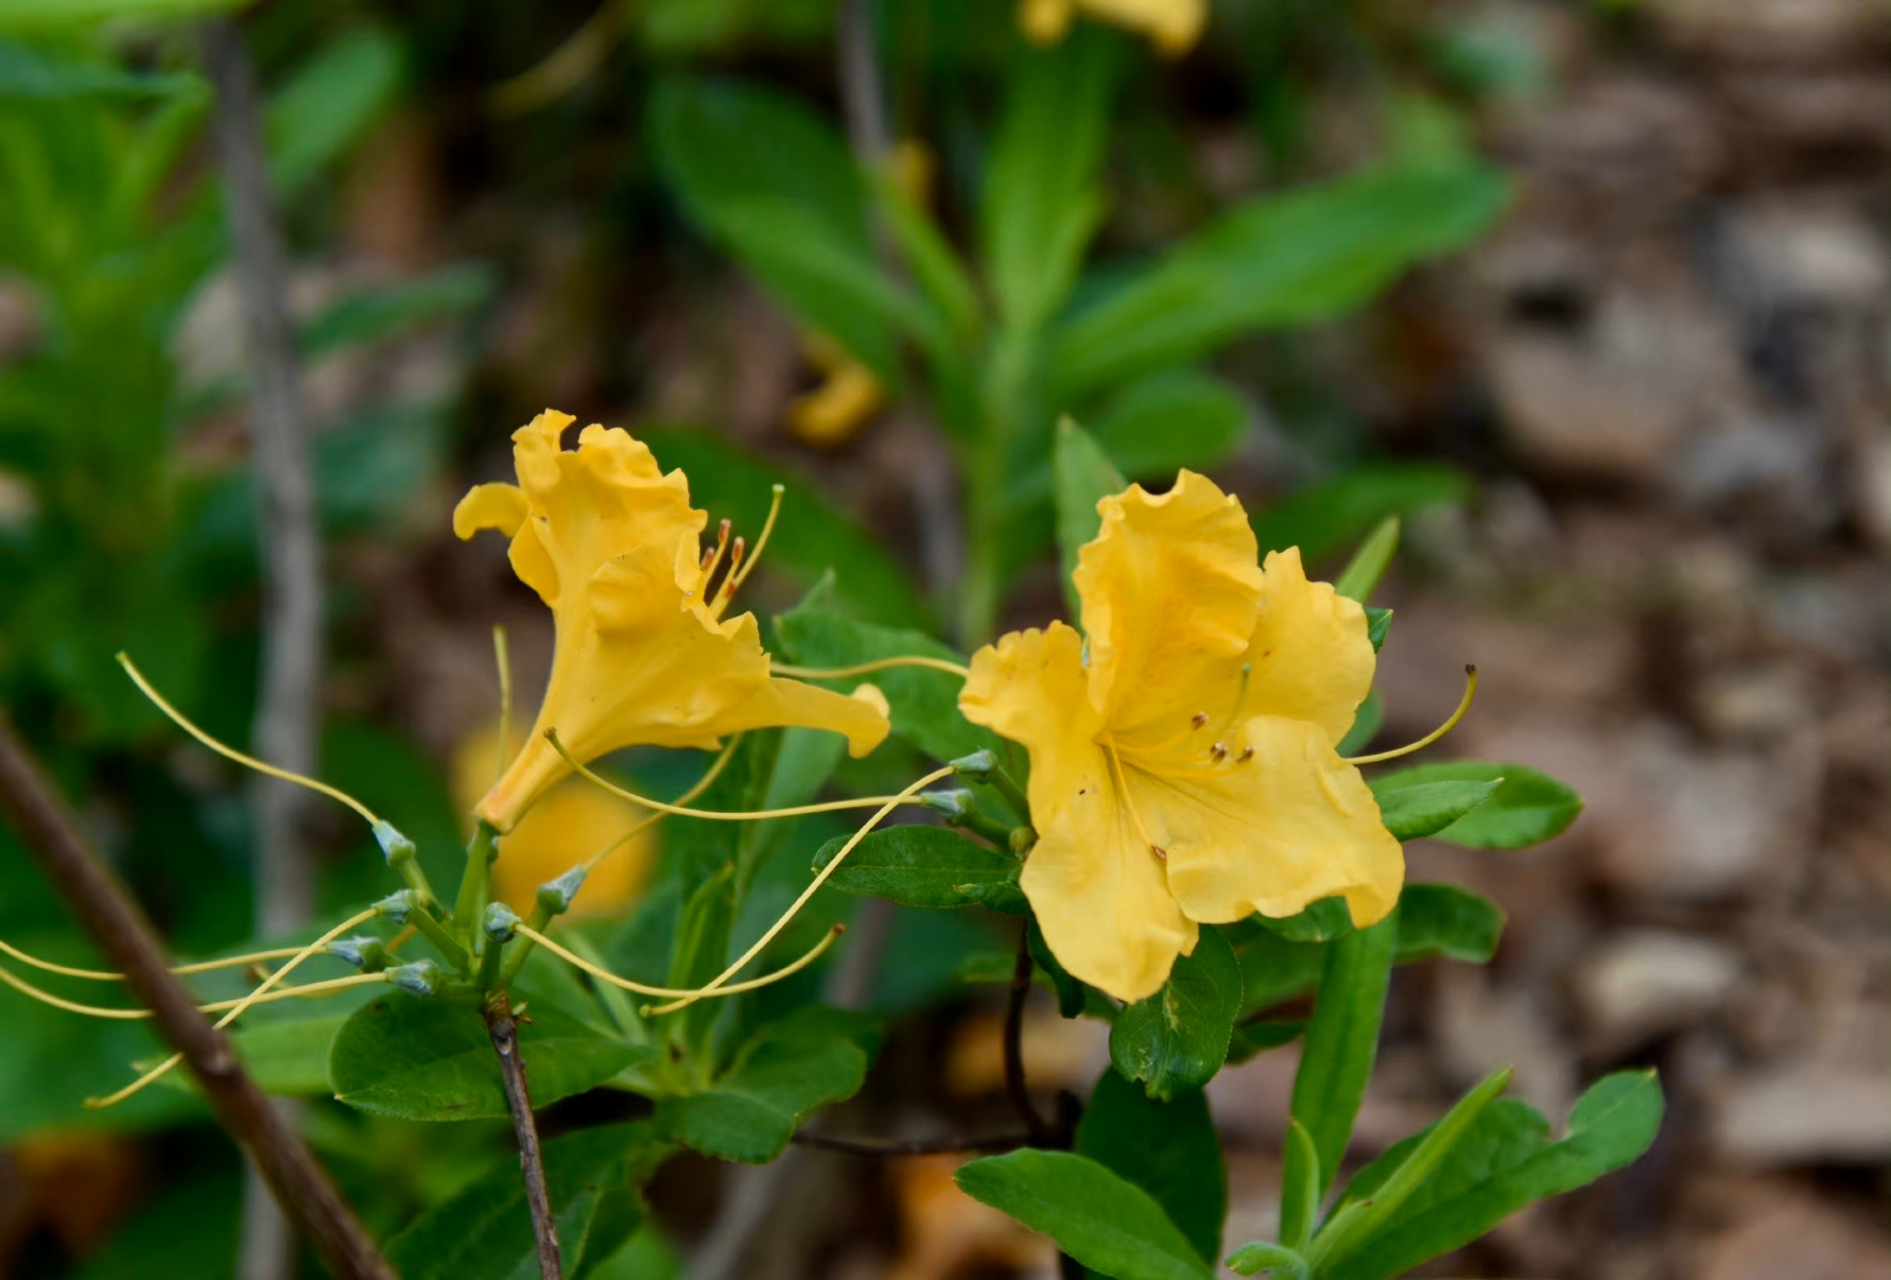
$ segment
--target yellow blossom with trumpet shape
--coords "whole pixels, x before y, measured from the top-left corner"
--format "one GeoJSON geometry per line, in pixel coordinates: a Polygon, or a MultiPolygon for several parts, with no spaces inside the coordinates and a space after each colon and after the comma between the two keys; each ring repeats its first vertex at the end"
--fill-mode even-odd
{"type": "MultiPolygon", "coordinates": [[[[492,899],[529,915],[540,887],[637,828],[648,815],[644,809],[576,778],[565,780],[548,790],[501,841],[500,855],[492,865],[492,899]]],[[[614,915],[627,908],[644,885],[656,847],[656,832],[644,829],[588,874],[583,891],[567,910],[566,919],[614,915]]],[[[499,727],[490,721],[462,738],[453,751],[450,774],[454,799],[461,812],[469,811],[499,772],[500,766],[525,744],[524,734],[514,731],[502,759],[499,727]]]]}
{"type": "Polygon", "coordinates": [[[726,531],[708,554],[699,549],[706,514],[690,506],[687,479],[679,469],[663,474],[647,447],[622,429],[587,426],[571,451],[561,445],[572,416],[547,410],[513,435],[519,484],[476,485],[456,507],[453,527],[462,539],[489,527],[510,536],[513,569],[553,611],[557,642],[546,695],[525,746],[476,806],[475,813],[502,833],[510,831],[535,800],[572,771],[544,735],[554,729],[576,760],[587,761],[632,745],[714,748],[725,735],[758,728],[795,725],[843,733],[854,756],[864,755],[883,740],[890,729],[884,698],[869,685],[848,696],[772,675],[754,615],[722,616],[754,560],[744,563],[740,538],[731,549],[726,531]]]}
{"type": "Polygon", "coordinates": [[[1297,549],[1272,554],[1258,567],[1257,544],[1240,503],[1202,476],[1183,470],[1171,492],[1155,497],[1138,486],[1100,501],[1101,533],[1082,549],[1074,577],[1088,640],[1063,623],[1010,634],[975,654],[960,704],[967,717],[1023,745],[1030,752],[1029,807],[1039,838],[1024,867],[1021,884],[1053,953],[1070,973],[1125,1002],[1160,990],[1177,956],[1193,953],[1200,925],[1293,915],[1317,899],[1344,894],[1356,925],[1370,925],[1396,905],[1404,873],[1401,845],[1383,826],[1375,799],[1357,769],[1336,753],[1370,687],[1376,660],[1362,606],[1306,578],[1297,549]]]}
{"type": "Polygon", "coordinates": [[[1079,12],[1147,37],[1165,55],[1177,56],[1188,51],[1198,41],[1206,25],[1209,0],[1022,0],[1018,13],[1019,24],[1026,37],[1038,45],[1051,45],[1064,38],[1079,12]]]}

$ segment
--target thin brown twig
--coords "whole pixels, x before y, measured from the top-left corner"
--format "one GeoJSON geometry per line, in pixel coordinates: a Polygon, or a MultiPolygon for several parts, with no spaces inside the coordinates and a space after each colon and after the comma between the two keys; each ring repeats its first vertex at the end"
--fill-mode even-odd
{"type": "Polygon", "coordinates": [[[512,1013],[509,993],[502,988],[489,992],[481,1009],[500,1063],[502,1078],[512,1116],[535,1238],[542,1280],[562,1280],[562,1261],[525,1068],[518,1049],[516,1021],[512,1013]]]}
{"type": "Polygon", "coordinates": [[[959,1153],[986,1153],[1010,1151],[1032,1144],[1029,1133],[998,1134],[981,1137],[957,1137],[938,1139],[852,1139],[802,1130],[793,1135],[792,1141],[797,1145],[866,1157],[893,1157],[959,1153]]]}
{"type": "Polygon", "coordinates": [[[87,846],[68,812],[5,720],[0,716],[0,810],[74,914],[143,1005],[152,1010],[155,1026],[184,1058],[220,1122],[254,1162],[277,1201],[332,1274],[344,1280],[396,1280],[395,1275],[298,1134],[244,1070],[226,1038],[197,1010],[195,997],[168,970],[169,963],[141,909],[87,846]]]}
{"type": "Polygon", "coordinates": [[[1003,1038],[1004,1079],[1007,1096],[1029,1133],[1032,1146],[1052,1145],[1053,1132],[1040,1116],[1030,1098],[1022,1052],[1022,1030],[1026,1001],[1031,989],[1034,965],[1029,946],[1029,921],[1021,927],[1017,958],[1008,995],[1003,1038]]]}

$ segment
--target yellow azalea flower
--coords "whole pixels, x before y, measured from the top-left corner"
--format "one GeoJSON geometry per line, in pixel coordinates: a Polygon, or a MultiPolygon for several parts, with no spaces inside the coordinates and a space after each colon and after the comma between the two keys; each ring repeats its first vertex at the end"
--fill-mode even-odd
{"type": "Polygon", "coordinates": [[[548,410],[513,435],[519,484],[478,485],[457,505],[453,526],[461,539],[492,527],[511,537],[511,565],[553,611],[557,645],[545,698],[525,747],[474,810],[501,832],[510,831],[535,800],[571,770],[544,734],[553,729],[576,760],[587,761],[632,745],[714,748],[726,734],[764,727],[796,725],[842,732],[856,757],[878,745],[890,730],[883,696],[867,685],[850,697],[772,675],[753,614],[722,618],[745,571],[740,538],[724,562],[728,530],[708,554],[698,548],[707,515],[691,507],[682,471],[662,473],[647,447],[622,429],[587,426],[573,451],[561,448],[562,433],[574,418],[548,410]]]}
{"type": "Polygon", "coordinates": [[[1019,25],[1028,39],[1040,45],[1054,44],[1065,36],[1079,11],[1089,16],[1146,36],[1165,54],[1176,57],[1194,46],[1200,37],[1207,21],[1208,0],[1022,0],[1018,13],[1019,25]]]}
{"type": "Polygon", "coordinates": [[[818,448],[836,448],[857,435],[886,402],[885,388],[876,376],[836,342],[819,332],[810,334],[804,343],[808,359],[823,376],[822,383],[793,402],[787,415],[790,433],[803,443],[818,448]]]}
{"type": "Polygon", "coordinates": [[[1257,568],[1257,545],[1240,504],[1202,476],[1183,471],[1171,492],[1153,497],[1138,486],[1099,502],[1102,530],[1082,551],[1074,577],[1088,640],[1063,623],[1010,634],[975,654],[960,705],[967,717],[1027,747],[1032,764],[1027,797],[1039,838],[1022,872],[1022,885],[1053,953],[1073,975],[1124,1001],[1142,999],[1162,987],[1177,956],[1193,952],[1200,925],[1295,914],[1317,899],[1343,893],[1357,925],[1372,924],[1393,909],[1403,880],[1403,857],[1360,773],[1335,752],[1372,684],[1375,659],[1362,606],[1305,577],[1298,550],[1272,554],[1257,568]]]}
{"type": "MultiPolygon", "coordinates": [[[[535,904],[537,888],[604,849],[638,825],[648,811],[578,779],[567,779],[546,792],[501,841],[491,874],[492,898],[527,916],[535,904]]],[[[593,867],[566,918],[615,914],[632,901],[645,882],[655,848],[655,831],[644,831],[593,867]]],[[[488,724],[467,735],[454,749],[450,777],[456,806],[468,812],[498,773],[501,762],[498,724],[488,724]]],[[[510,758],[524,743],[524,735],[515,731],[507,753],[510,758]]]]}

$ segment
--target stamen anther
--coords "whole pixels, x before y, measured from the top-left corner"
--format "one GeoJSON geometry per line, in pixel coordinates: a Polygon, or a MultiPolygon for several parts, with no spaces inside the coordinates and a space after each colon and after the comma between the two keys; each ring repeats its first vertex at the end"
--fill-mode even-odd
{"type": "Polygon", "coordinates": [[[1237,758],[1237,764],[1246,763],[1254,756],[1255,750],[1253,746],[1249,745],[1243,749],[1237,758]]]}
{"type": "Polygon", "coordinates": [[[1190,721],[1192,728],[1198,730],[1206,725],[1209,718],[1208,713],[1204,712],[1197,712],[1192,716],[1190,721]]]}
{"type": "Polygon", "coordinates": [[[1211,759],[1218,763],[1227,757],[1227,749],[1225,745],[1219,742],[1215,742],[1210,748],[1209,753],[1211,759]]]}

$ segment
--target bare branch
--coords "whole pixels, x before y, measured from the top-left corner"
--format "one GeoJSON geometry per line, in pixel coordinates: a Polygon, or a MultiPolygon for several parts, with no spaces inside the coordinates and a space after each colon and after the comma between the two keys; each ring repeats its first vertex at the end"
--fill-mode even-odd
{"type": "Polygon", "coordinates": [[[512,1013],[509,993],[502,988],[489,992],[481,1008],[497,1056],[512,1117],[536,1243],[542,1280],[562,1280],[562,1261],[525,1069],[518,1047],[516,1022],[512,1013]]]}
{"type": "Polygon", "coordinates": [[[255,1164],[297,1231],[310,1243],[331,1273],[343,1280],[396,1280],[393,1272],[299,1136],[245,1072],[225,1036],[197,1010],[195,997],[168,971],[168,961],[142,911],[88,847],[62,802],[49,786],[4,718],[0,718],[0,809],[68,906],[144,1006],[152,1010],[156,1027],[185,1060],[222,1124],[255,1164]]]}

